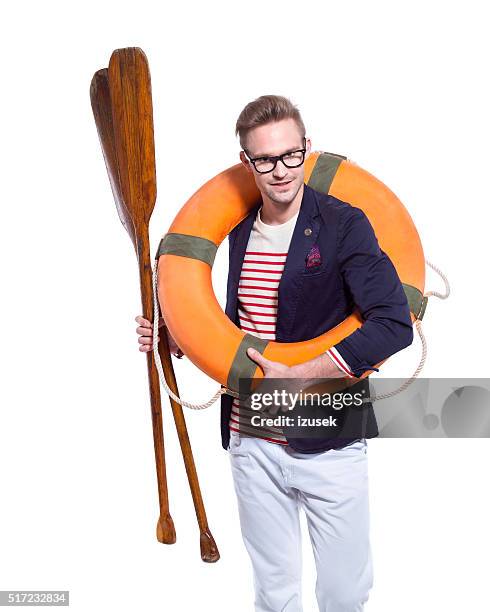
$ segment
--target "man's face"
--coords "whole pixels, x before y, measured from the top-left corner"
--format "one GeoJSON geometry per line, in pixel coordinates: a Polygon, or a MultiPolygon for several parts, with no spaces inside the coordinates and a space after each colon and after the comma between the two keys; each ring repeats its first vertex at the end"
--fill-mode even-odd
{"type": "MultiPolygon", "coordinates": [[[[271,123],[255,128],[248,133],[246,143],[246,150],[251,158],[274,156],[303,148],[304,144],[299,127],[293,119],[287,119],[271,123]]],[[[304,183],[304,164],[294,168],[288,168],[281,161],[277,161],[276,167],[270,172],[262,174],[256,171],[253,165],[241,151],[240,156],[242,163],[253,173],[255,181],[260,192],[274,202],[280,204],[289,204],[293,200],[304,183]]],[[[306,138],[306,156],[308,156],[311,146],[310,140],[306,138]]]]}

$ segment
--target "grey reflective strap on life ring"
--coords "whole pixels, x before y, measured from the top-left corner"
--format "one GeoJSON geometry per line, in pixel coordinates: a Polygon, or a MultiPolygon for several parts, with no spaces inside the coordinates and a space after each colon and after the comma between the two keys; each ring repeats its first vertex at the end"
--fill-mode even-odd
{"type": "Polygon", "coordinates": [[[324,152],[318,157],[309,179],[307,183],[309,187],[319,192],[328,194],[329,190],[339,166],[346,157],[331,153],[324,152]]]}
{"type": "Polygon", "coordinates": [[[411,312],[415,315],[416,319],[421,320],[424,316],[428,300],[428,297],[425,297],[420,290],[413,286],[405,283],[402,283],[407,299],[409,306],[411,312]]]}
{"type": "Polygon", "coordinates": [[[190,235],[178,233],[167,233],[161,240],[155,258],[158,259],[161,255],[168,254],[176,255],[190,258],[202,261],[212,268],[218,247],[211,241],[207,239],[190,235]]]}
{"type": "Polygon", "coordinates": [[[250,334],[245,334],[237,350],[230,369],[227,380],[227,387],[234,391],[239,391],[244,394],[250,393],[251,389],[239,389],[240,379],[252,378],[256,368],[258,365],[248,356],[246,351],[249,347],[256,348],[262,355],[269,341],[250,334]]]}

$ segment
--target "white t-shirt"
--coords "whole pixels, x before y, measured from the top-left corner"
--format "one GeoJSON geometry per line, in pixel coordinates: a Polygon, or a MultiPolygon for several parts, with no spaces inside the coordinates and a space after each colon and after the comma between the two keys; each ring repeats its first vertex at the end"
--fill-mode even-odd
{"type": "MultiPolygon", "coordinates": [[[[248,333],[266,340],[275,340],[278,302],[278,288],[284,267],[291,239],[299,212],[286,222],[278,225],[267,225],[261,219],[261,208],[258,212],[250,234],[241,272],[238,290],[238,311],[240,328],[248,333]]],[[[232,431],[238,431],[243,434],[251,434],[279,444],[288,444],[280,428],[271,427],[261,428],[250,424],[250,418],[258,413],[240,406],[238,400],[234,398],[229,425],[232,431]]]]}

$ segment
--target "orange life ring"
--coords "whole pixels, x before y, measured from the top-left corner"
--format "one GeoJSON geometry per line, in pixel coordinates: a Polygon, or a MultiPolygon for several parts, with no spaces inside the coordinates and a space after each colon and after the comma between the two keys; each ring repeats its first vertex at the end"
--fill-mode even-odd
{"type": "MultiPolygon", "coordinates": [[[[211,270],[217,248],[236,225],[242,221],[260,200],[260,194],[251,175],[240,163],[220,173],[201,187],[183,206],[160,243],[156,256],[158,260],[158,298],[167,326],[179,346],[192,362],[209,376],[233,391],[238,391],[238,378],[263,378],[262,370],[245,354],[252,336],[241,330],[225,315],[216,298],[212,287],[211,270]]],[[[406,292],[412,315],[412,321],[423,316],[427,299],[423,297],[425,281],[425,259],[419,235],[409,213],[393,192],[372,175],[344,157],[328,153],[312,152],[305,162],[305,182],[314,189],[331,195],[363,210],[372,224],[381,249],[389,256],[395,267],[406,292]]],[[[307,361],[323,353],[363,324],[359,312],[354,312],[338,325],[318,337],[303,342],[283,343],[263,340],[259,349],[266,358],[291,366],[307,361]]]]}

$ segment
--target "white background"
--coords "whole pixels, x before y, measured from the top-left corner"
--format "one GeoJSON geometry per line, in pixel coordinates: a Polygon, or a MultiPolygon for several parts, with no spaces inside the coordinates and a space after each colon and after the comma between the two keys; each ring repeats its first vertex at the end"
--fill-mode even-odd
{"type": "MultiPolygon", "coordinates": [[[[138,273],[132,246],[116,214],[90,106],[89,85],[94,71],[107,65],[113,49],[137,45],[147,52],[152,78],[159,195],[151,223],[152,254],[182,203],[206,180],[237,161],[239,147],[233,131],[236,119],[244,104],[264,93],[286,94],[300,107],[314,148],[345,154],[385,182],[404,202],[419,229],[427,258],[446,271],[453,290],[449,301],[430,300],[423,326],[430,346],[424,376],[488,376],[488,308],[488,28],[483,2],[227,2],[129,3],[120,0],[102,3],[20,2],[3,9],[0,42],[2,50],[2,210],[2,357],[0,471],[0,589],[70,589],[73,610],[159,610],[252,611],[252,575],[241,537],[227,454],[220,446],[218,404],[203,413],[186,413],[210,524],[223,558],[211,566],[200,561],[198,532],[173,423],[164,404],[170,503],[179,541],[174,546],[159,545],[154,536],[158,507],[145,358],[137,349],[134,318],[140,311],[138,273]]],[[[366,609],[375,612],[482,610],[488,603],[489,498],[488,487],[489,440],[399,440],[375,439],[368,444],[375,583],[366,609]]],[[[197,401],[209,398],[218,386],[186,360],[173,363],[183,398],[197,401]]],[[[382,372],[406,377],[417,366],[421,348],[417,338],[411,348],[392,358],[382,372]]],[[[304,610],[315,610],[312,552],[305,532],[304,549],[304,610]]],[[[222,247],[213,272],[216,293],[224,306],[227,254],[222,247]]],[[[426,289],[442,289],[442,283],[429,272],[426,289]]]]}

